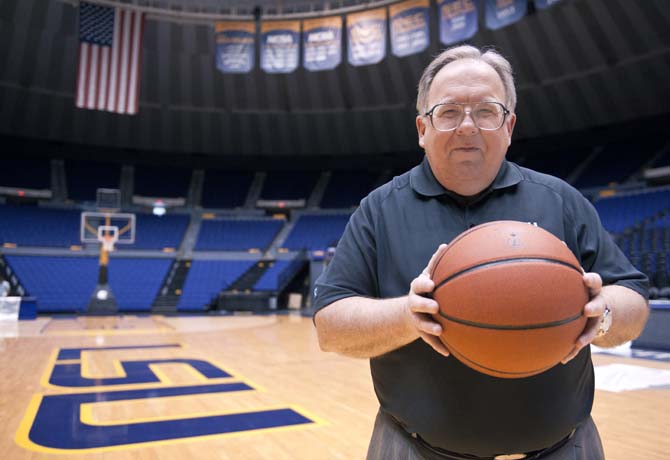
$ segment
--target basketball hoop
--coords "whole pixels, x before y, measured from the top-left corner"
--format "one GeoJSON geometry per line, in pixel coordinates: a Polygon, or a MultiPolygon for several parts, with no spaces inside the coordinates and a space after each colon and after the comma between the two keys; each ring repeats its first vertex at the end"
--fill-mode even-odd
{"type": "Polygon", "coordinates": [[[98,240],[101,244],[103,248],[106,252],[113,252],[115,243],[118,241],[119,231],[118,227],[114,226],[107,226],[103,225],[98,227],[98,240]]]}
{"type": "Polygon", "coordinates": [[[104,235],[101,243],[106,252],[112,252],[114,249],[115,238],[111,235],[105,235],[105,237],[104,235]]]}

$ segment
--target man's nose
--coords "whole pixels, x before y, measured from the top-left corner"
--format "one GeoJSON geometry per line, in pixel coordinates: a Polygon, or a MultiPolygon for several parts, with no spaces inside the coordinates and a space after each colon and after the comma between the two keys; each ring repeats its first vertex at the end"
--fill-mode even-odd
{"type": "Polygon", "coordinates": [[[473,135],[477,133],[478,129],[474,122],[470,112],[464,110],[463,119],[457,128],[456,132],[460,135],[473,135]]]}

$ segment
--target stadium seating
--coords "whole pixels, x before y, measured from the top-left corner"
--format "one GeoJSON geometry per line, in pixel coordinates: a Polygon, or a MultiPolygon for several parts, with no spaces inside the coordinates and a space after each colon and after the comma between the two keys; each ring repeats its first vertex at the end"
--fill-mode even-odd
{"type": "Polygon", "coordinates": [[[149,311],[153,302],[172,263],[172,259],[134,258],[120,258],[112,257],[109,263],[109,285],[114,295],[120,311],[149,311]]]}
{"type": "Polygon", "coordinates": [[[634,225],[639,223],[644,219],[653,216],[663,210],[670,208],[670,189],[651,190],[646,190],[640,193],[621,195],[600,199],[594,203],[603,224],[606,229],[612,233],[617,234],[634,225]]]}
{"type": "Polygon", "coordinates": [[[255,261],[206,260],[193,260],[188,275],[184,284],[178,305],[178,310],[183,311],[203,311],[206,307],[216,296],[219,292],[227,287],[252,266],[257,262],[255,261]]]}
{"type": "Polygon", "coordinates": [[[254,286],[254,290],[261,291],[277,291],[279,288],[279,280],[280,276],[290,265],[292,261],[279,260],[281,261],[275,261],[272,266],[267,269],[256,283],[254,286]]]}
{"type": "Polygon", "coordinates": [[[212,250],[245,251],[251,249],[265,250],[272,242],[274,238],[284,224],[284,220],[270,219],[222,219],[220,220],[203,220],[195,249],[200,250],[212,250]]]}
{"type": "MultiPolygon", "coordinates": [[[[7,255],[6,259],[15,272],[21,283],[30,295],[36,297],[39,312],[81,312],[85,311],[97,283],[99,269],[97,257],[68,257],[7,255]]],[[[109,285],[115,297],[120,311],[149,311],[169,267],[172,259],[109,258],[109,285]]]]}
{"type": "Polygon", "coordinates": [[[294,227],[282,245],[285,248],[293,250],[305,249],[312,250],[323,250],[330,246],[336,245],[343,233],[350,216],[349,214],[324,215],[309,214],[300,216],[294,227]]]}
{"type": "Polygon", "coordinates": [[[135,243],[131,245],[119,245],[119,249],[148,249],[179,248],[190,219],[189,215],[170,214],[162,216],[157,216],[146,214],[136,214],[136,234],[135,243]]]}
{"type": "Polygon", "coordinates": [[[19,246],[52,247],[68,247],[81,244],[79,231],[80,227],[80,210],[61,210],[31,207],[0,206],[0,243],[13,243],[19,246]]]}
{"type": "Polygon", "coordinates": [[[97,283],[98,275],[98,259],[94,257],[66,257],[6,255],[5,258],[12,269],[29,295],[37,299],[38,312],[81,312],[85,311],[97,283]]]}

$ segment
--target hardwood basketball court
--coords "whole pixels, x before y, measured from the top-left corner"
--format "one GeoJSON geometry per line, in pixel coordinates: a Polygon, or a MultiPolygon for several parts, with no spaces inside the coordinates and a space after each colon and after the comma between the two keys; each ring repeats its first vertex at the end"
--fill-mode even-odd
{"type": "MultiPolygon", "coordinates": [[[[0,422],[5,426],[0,441],[0,458],[11,460],[59,458],[120,460],[179,459],[231,460],[246,459],[299,460],[364,458],[377,407],[367,361],[346,358],[320,351],[311,319],[294,314],[266,316],[186,317],[143,316],[42,318],[32,321],[0,321],[0,367],[4,374],[0,386],[0,422]]],[[[593,414],[604,441],[608,460],[667,460],[670,450],[667,428],[670,420],[670,395],[668,386],[621,392],[597,391],[593,414]]],[[[670,362],[636,359],[618,356],[594,355],[596,365],[622,363],[651,368],[670,369],[670,362]]]]}

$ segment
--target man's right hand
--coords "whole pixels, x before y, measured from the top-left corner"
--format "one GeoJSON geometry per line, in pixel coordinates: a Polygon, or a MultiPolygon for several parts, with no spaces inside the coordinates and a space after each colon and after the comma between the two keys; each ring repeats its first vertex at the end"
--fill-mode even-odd
{"type": "Polygon", "coordinates": [[[448,350],[438,337],[443,333],[441,325],[432,318],[432,315],[437,314],[439,310],[439,304],[434,300],[423,295],[433,292],[434,287],[434,283],[430,276],[435,266],[447,248],[447,244],[441,244],[431,258],[428,264],[421,274],[412,281],[407,299],[406,309],[413,327],[417,329],[419,336],[436,351],[446,357],[450,355],[448,350]]]}

